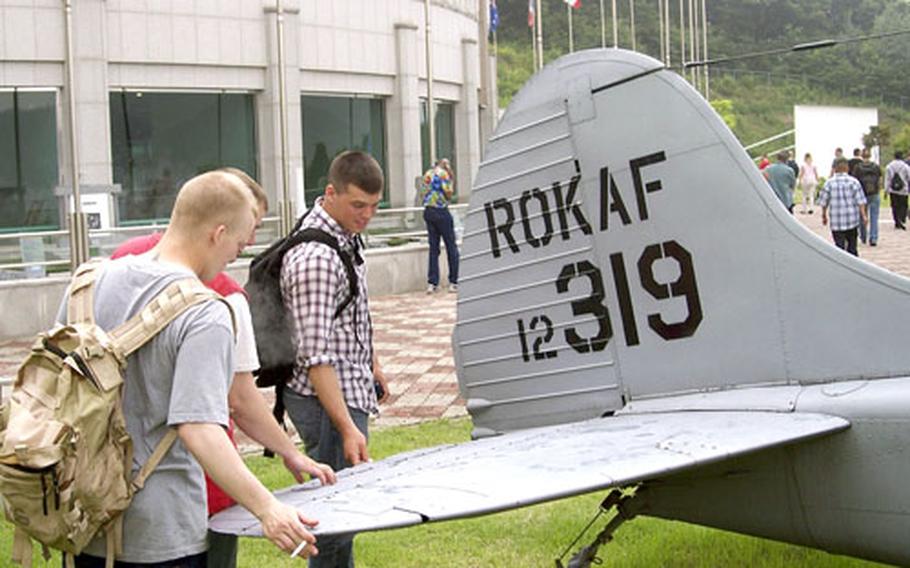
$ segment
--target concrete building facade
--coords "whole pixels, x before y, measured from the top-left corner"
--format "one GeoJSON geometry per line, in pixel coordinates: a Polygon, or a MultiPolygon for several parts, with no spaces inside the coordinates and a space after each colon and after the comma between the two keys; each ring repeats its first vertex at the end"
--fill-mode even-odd
{"type": "MultiPolygon", "coordinates": [[[[396,208],[414,204],[414,180],[428,164],[426,101],[427,87],[426,1],[422,0],[93,0],[72,0],[69,24],[65,0],[0,0],[0,232],[65,227],[65,197],[75,171],[85,192],[101,192],[109,209],[95,222],[138,225],[167,215],[180,183],[201,171],[226,164],[243,168],[260,179],[275,204],[282,198],[282,124],[286,133],[286,159],[291,201],[310,200],[322,190],[329,161],[340,151],[354,147],[372,152],[382,164],[388,181],[383,203],[396,208]],[[69,112],[66,59],[72,57],[74,113],[69,112]],[[283,121],[280,102],[282,82],[287,114],[283,121]],[[67,51],[67,29],[71,30],[72,52],[67,51]]],[[[497,114],[495,72],[486,48],[488,0],[431,0],[429,13],[438,156],[453,159],[460,200],[465,203],[480,159],[482,142],[492,131],[497,114]]]]}

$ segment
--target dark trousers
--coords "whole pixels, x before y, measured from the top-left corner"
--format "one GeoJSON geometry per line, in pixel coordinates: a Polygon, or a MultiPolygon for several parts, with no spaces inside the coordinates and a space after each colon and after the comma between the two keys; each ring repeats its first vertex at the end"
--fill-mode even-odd
{"type": "MultiPolygon", "coordinates": [[[[206,553],[202,553],[196,555],[155,563],[135,563],[119,561],[115,561],[115,568],[206,568],[206,553]]],[[[83,554],[75,557],[75,564],[76,568],[104,568],[105,564],[105,559],[83,554]]]]}
{"type": "Polygon", "coordinates": [[[449,274],[449,283],[458,284],[459,254],[455,237],[453,217],[447,208],[425,207],[423,216],[427,227],[429,246],[428,273],[428,283],[435,286],[439,284],[439,270],[440,238],[444,241],[447,255],[449,274]]]}
{"type": "Polygon", "coordinates": [[[857,237],[858,229],[855,227],[851,229],[843,231],[832,231],[832,236],[836,246],[858,257],[857,246],[857,237]]]}
{"type": "MultiPolygon", "coordinates": [[[[315,460],[329,465],[337,472],[352,465],[344,458],[343,442],[342,438],[316,396],[302,396],[288,388],[284,389],[284,400],[288,414],[303,441],[307,455],[315,460]]],[[[316,544],[320,554],[309,559],[309,568],[354,568],[353,549],[353,536],[333,536],[331,537],[319,537],[316,544]]],[[[353,422],[363,435],[368,437],[368,414],[348,407],[353,422]]]]}
{"type": "Polygon", "coordinates": [[[908,205],[908,195],[903,195],[891,193],[890,195],[893,219],[896,227],[903,227],[905,224],[907,219],[908,205]]]}

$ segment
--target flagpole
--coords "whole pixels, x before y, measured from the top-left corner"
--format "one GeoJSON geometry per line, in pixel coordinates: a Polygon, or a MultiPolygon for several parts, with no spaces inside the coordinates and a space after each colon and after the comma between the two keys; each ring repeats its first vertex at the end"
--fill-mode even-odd
{"type": "MultiPolygon", "coordinates": [[[[702,4],[702,18],[703,50],[702,52],[703,60],[707,61],[709,57],[708,54],[708,41],[707,28],[706,5],[705,0],[701,0],[702,4]]],[[[710,94],[709,71],[708,64],[703,66],[704,80],[704,88],[706,100],[710,100],[710,94]]]]}
{"type": "Polygon", "coordinates": [[[606,47],[605,19],[604,0],[600,0],[599,4],[600,8],[601,30],[601,43],[602,49],[606,47]]]}
{"type": "Polygon", "coordinates": [[[616,0],[612,0],[612,20],[613,42],[613,47],[616,48],[618,47],[618,34],[617,11],[616,0]]]}
{"type": "Polygon", "coordinates": [[[430,6],[430,0],[425,0],[425,46],[427,93],[427,117],[430,167],[435,166],[436,162],[435,118],[435,110],[433,90],[432,49],[430,6]]]}
{"type": "Polygon", "coordinates": [[[536,0],[536,12],[537,34],[538,65],[538,69],[542,69],[544,65],[543,46],[543,14],[541,4],[541,0],[536,0]]]}
{"type": "Polygon", "coordinates": [[[569,48],[569,52],[572,53],[574,52],[573,21],[572,14],[572,6],[567,3],[566,5],[568,21],[569,48]]]}
{"type": "Polygon", "coordinates": [[[663,4],[664,0],[657,0],[658,16],[659,21],[660,47],[660,60],[665,61],[665,42],[664,44],[665,36],[664,31],[663,4]]]}
{"type": "Polygon", "coordinates": [[[680,53],[681,75],[685,78],[685,69],[684,69],[686,61],[685,40],[685,9],[684,0],[679,0],[680,33],[680,53]]]}
{"type": "Polygon", "coordinates": [[[634,0],[629,0],[630,14],[630,22],[631,42],[632,50],[637,51],[636,35],[635,28],[635,19],[634,4],[634,0]]]}
{"type": "MultiPolygon", "coordinates": [[[[695,45],[693,36],[694,34],[694,23],[693,4],[693,0],[688,0],[688,17],[690,34],[689,35],[689,61],[691,62],[695,61],[695,45]]],[[[690,83],[697,88],[696,69],[693,67],[690,71],[690,83]]]]}
{"type": "Polygon", "coordinates": [[[671,66],[671,37],[670,30],[671,26],[670,9],[670,0],[664,0],[665,17],[666,27],[665,25],[666,41],[666,65],[671,66]]]}

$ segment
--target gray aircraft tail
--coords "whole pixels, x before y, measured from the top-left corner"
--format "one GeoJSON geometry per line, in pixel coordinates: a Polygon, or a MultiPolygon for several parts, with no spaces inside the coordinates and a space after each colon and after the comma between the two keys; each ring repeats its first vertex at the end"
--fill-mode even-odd
{"type": "Polygon", "coordinates": [[[844,253],[802,226],[782,206],[732,133],[704,99],[681,77],[647,56],[616,49],[582,51],[562,58],[543,69],[517,94],[488,144],[474,184],[464,231],[457,325],[453,337],[461,390],[480,434],[583,419],[615,411],[631,400],[745,386],[799,384],[910,374],[910,362],[903,352],[910,306],[908,280],[844,253]]]}

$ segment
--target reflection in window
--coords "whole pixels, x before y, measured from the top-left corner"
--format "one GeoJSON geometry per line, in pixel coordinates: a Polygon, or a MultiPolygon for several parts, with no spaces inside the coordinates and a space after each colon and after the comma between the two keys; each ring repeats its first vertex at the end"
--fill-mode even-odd
{"type": "Polygon", "coordinates": [[[59,217],[54,188],[58,181],[57,140],[56,131],[56,96],[54,92],[24,92],[16,90],[9,92],[0,92],[0,230],[15,230],[25,228],[60,228],[59,217]]]}
{"type": "Polygon", "coordinates": [[[111,133],[114,183],[122,184],[122,192],[119,197],[119,213],[121,221],[144,221],[169,218],[177,191],[182,184],[197,174],[224,166],[232,166],[242,169],[255,178],[257,173],[253,96],[246,94],[207,93],[163,93],[117,92],[110,95],[111,133]]]}
{"type": "MultiPolygon", "coordinates": [[[[435,130],[437,159],[448,158],[453,170],[457,172],[457,166],[455,156],[454,104],[450,102],[436,101],[435,106],[436,113],[435,130]]],[[[429,138],[427,119],[427,109],[426,100],[422,99],[420,108],[422,164],[424,172],[430,168],[430,151],[428,142],[429,138]]],[[[457,195],[458,189],[456,184],[455,191],[457,195]]]]}
{"type": "MultiPolygon", "coordinates": [[[[327,183],[327,176],[331,160],[345,150],[360,150],[370,153],[379,163],[385,174],[387,170],[385,150],[385,122],[383,101],[379,99],[320,96],[301,96],[301,106],[305,179],[304,180],[306,205],[311,206],[316,198],[321,196],[327,183]]],[[[382,202],[387,200],[387,189],[385,189],[382,202]]]]}

